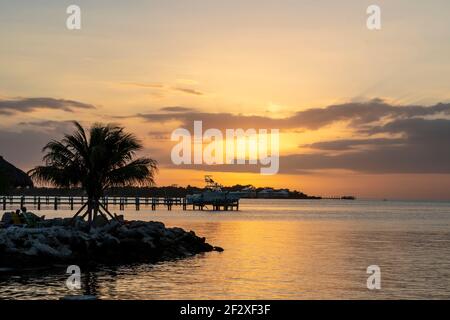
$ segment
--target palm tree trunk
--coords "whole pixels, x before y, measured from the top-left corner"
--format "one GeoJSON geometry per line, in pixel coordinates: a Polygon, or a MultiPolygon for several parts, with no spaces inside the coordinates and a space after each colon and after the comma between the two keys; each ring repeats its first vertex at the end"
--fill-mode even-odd
{"type": "Polygon", "coordinates": [[[99,202],[100,200],[96,198],[94,201],[93,210],[94,212],[93,217],[94,219],[98,216],[99,212],[99,202]]]}
{"type": "MultiPolygon", "coordinates": [[[[87,206],[87,208],[85,212],[82,217],[83,218],[88,217],[88,221],[91,225],[95,217],[99,214],[100,208],[100,204],[99,199],[98,199],[94,197],[88,197],[87,201],[80,210],[80,212],[83,208],[83,207],[87,206]]],[[[79,213],[79,212],[75,215],[76,217],[79,213]]]]}
{"type": "MultiPolygon", "coordinates": [[[[88,204],[87,202],[82,205],[82,206],[72,218],[71,222],[73,222],[78,215],[81,214],[81,213],[88,204]]],[[[85,215],[85,211],[82,216],[82,220],[85,215]]]]}
{"type": "Polygon", "coordinates": [[[88,207],[87,211],[88,215],[88,222],[91,223],[92,223],[93,219],[93,215],[94,199],[91,197],[89,197],[88,200],[88,207]]]}

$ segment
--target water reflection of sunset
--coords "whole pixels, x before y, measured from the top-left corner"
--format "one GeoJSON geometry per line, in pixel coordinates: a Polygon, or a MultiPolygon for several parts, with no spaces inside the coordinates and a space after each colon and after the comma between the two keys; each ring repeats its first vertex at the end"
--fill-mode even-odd
{"type": "MultiPolygon", "coordinates": [[[[200,236],[205,236],[208,242],[224,248],[224,253],[212,252],[198,255],[187,259],[150,264],[129,265],[117,267],[103,267],[94,271],[83,270],[83,289],[78,293],[95,294],[102,298],[144,299],[350,299],[448,297],[448,282],[443,281],[449,268],[448,231],[450,208],[448,203],[361,201],[346,203],[338,201],[278,200],[243,200],[240,212],[220,212],[146,210],[125,212],[127,219],[153,220],[162,221],[168,226],[175,226],[194,231],[200,236]],[[382,268],[382,290],[376,292],[366,289],[366,267],[375,264],[382,268]]],[[[67,294],[66,287],[59,285],[66,280],[64,270],[45,274],[30,274],[19,283],[13,279],[2,278],[1,290],[17,297],[59,297],[67,294]]],[[[47,211],[48,218],[54,216],[55,211],[47,211]]]]}

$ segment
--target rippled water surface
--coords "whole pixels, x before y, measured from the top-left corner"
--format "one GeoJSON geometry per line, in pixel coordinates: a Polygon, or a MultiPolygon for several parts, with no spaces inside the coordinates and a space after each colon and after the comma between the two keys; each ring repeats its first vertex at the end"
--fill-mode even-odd
{"type": "MultiPolygon", "coordinates": [[[[164,222],[168,226],[179,226],[206,237],[208,242],[226,249],[221,253],[215,252],[198,255],[187,259],[150,265],[142,264],[100,269],[88,272],[82,270],[82,290],[70,291],[65,287],[66,274],[63,266],[48,270],[30,270],[23,272],[12,270],[0,269],[0,299],[55,299],[74,294],[89,294],[105,299],[333,299],[450,298],[450,203],[353,201],[257,200],[241,200],[241,211],[223,213],[183,211],[153,211],[142,208],[139,212],[125,211],[126,219],[156,220],[164,222]],[[366,268],[370,265],[377,265],[381,267],[382,289],[375,291],[368,290],[366,286],[366,268]]],[[[70,216],[72,211],[59,211],[58,215],[70,216]]],[[[48,216],[57,215],[51,211],[46,211],[48,216]]]]}

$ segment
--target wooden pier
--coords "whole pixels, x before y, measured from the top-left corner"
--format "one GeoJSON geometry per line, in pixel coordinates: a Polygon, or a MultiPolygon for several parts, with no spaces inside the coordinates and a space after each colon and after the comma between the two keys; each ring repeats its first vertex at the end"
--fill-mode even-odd
{"type": "MultiPolygon", "coordinates": [[[[170,211],[174,207],[180,207],[184,212],[190,208],[194,210],[230,211],[239,210],[239,200],[221,203],[217,202],[188,203],[187,198],[173,197],[160,198],[156,197],[124,197],[109,196],[101,198],[100,202],[107,208],[114,207],[121,211],[125,210],[126,207],[134,207],[137,212],[142,208],[140,207],[149,208],[153,211],[160,207],[163,207],[170,211]]],[[[9,210],[18,209],[25,206],[27,209],[42,210],[73,210],[84,205],[88,198],[84,196],[19,196],[0,196],[0,207],[3,210],[9,210]]]]}

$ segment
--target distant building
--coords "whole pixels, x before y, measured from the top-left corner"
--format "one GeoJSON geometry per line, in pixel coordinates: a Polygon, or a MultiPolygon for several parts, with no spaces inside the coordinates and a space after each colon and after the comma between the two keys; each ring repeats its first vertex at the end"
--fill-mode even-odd
{"type": "Polygon", "coordinates": [[[230,193],[237,195],[241,198],[255,198],[258,196],[254,187],[250,186],[251,187],[246,187],[238,191],[233,191],[230,193]]]}
{"type": "Polygon", "coordinates": [[[282,189],[276,190],[272,188],[265,188],[257,193],[257,197],[260,198],[288,198],[289,196],[289,190],[287,189],[282,189]]]}

